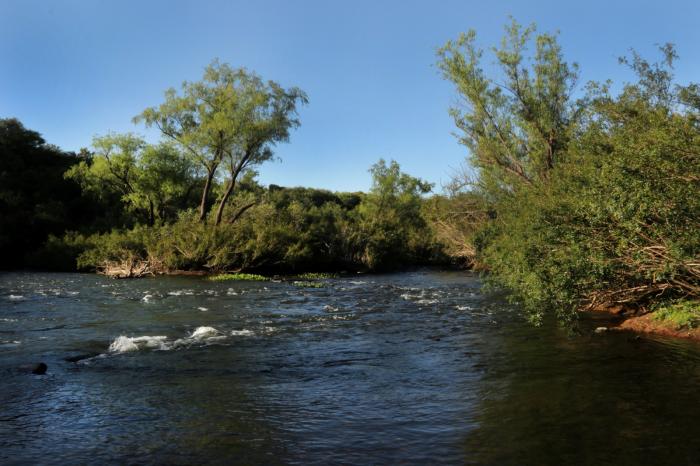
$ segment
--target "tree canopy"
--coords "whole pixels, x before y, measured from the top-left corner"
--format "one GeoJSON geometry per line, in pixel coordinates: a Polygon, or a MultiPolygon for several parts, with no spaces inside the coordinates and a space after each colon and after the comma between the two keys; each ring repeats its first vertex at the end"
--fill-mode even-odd
{"type": "Polygon", "coordinates": [[[224,163],[229,180],[219,201],[215,221],[217,225],[221,222],[224,208],[234,188],[239,175],[245,170],[261,164],[273,157],[272,145],[289,140],[289,130],[300,125],[297,115],[297,105],[307,103],[307,95],[298,88],[285,89],[273,81],[264,82],[259,76],[242,68],[234,69],[215,60],[205,70],[202,81],[183,83],[180,95],[172,88],[165,92],[165,100],[160,106],[147,108],[143,113],[135,118],[134,122],[143,122],[148,126],[155,126],[168,138],[177,144],[190,159],[201,167],[206,174],[199,207],[199,219],[203,221],[209,210],[209,195],[220,166],[224,163]]]}

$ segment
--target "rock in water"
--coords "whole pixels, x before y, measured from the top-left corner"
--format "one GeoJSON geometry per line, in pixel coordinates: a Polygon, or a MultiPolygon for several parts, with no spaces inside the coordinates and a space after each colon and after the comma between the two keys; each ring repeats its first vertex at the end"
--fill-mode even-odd
{"type": "Polygon", "coordinates": [[[76,363],[80,361],[94,357],[99,355],[99,353],[94,352],[90,353],[81,354],[64,358],[65,361],[69,362],[76,363]]]}
{"type": "Polygon", "coordinates": [[[602,333],[606,332],[609,329],[606,327],[598,327],[595,329],[595,333],[599,334],[602,333]]]}

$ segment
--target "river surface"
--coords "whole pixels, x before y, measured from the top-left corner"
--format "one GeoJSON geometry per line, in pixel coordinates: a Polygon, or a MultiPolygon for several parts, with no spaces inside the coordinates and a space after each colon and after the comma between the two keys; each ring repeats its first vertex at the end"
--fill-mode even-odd
{"type": "Polygon", "coordinates": [[[584,322],[576,335],[549,324],[534,329],[504,299],[482,293],[479,278],[467,273],[426,271],[410,273],[325,279],[323,288],[308,288],[288,282],[214,282],[192,276],[117,281],[94,275],[17,273],[0,274],[0,464],[484,464],[504,465],[578,464],[700,464],[700,346],[696,343],[618,333],[593,334],[594,322],[584,322]],[[34,375],[20,367],[41,361],[49,365],[46,375],[34,375]]]}

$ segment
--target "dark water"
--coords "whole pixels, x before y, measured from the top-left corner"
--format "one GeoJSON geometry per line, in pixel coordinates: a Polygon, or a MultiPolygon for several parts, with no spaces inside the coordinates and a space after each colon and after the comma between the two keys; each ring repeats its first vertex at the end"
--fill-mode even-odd
{"type": "Polygon", "coordinates": [[[470,274],[427,272],[327,280],[325,289],[299,288],[289,283],[215,283],[199,278],[160,278],[118,282],[92,275],[0,274],[0,464],[466,464],[700,464],[700,346],[690,342],[644,338],[622,333],[593,335],[586,323],[580,336],[571,336],[552,325],[535,330],[499,299],[481,294],[479,281],[470,274]],[[28,374],[17,367],[39,361],[47,362],[49,369],[45,376],[28,374]]]}

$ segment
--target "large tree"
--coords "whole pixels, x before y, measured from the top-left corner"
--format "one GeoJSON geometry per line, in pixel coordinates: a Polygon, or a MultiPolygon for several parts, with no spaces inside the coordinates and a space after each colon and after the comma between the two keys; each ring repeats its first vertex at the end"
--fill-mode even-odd
{"type": "Polygon", "coordinates": [[[235,187],[238,176],[244,171],[268,160],[273,156],[271,145],[288,139],[290,128],[300,125],[296,115],[296,104],[308,102],[305,93],[297,88],[284,89],[273,81],[265,83],[259,76],[242,68],[234,69],[215,60],[206,69],[201,81],[183,83],[181,93],[172,88],[165,92],[165,100],[160,106],[149,108],[135,118],[135,122],[143,122],[148,126],[156,126],[164,135],[177,143],[206,173],[199,209],[199,219],[203,222],[209,210],[209,196],[220,165],[225,164],[229,177],[217,210],[215,224],[220,223],[225,205],[235,187]]]}
{"type": "Polygon", "coordinates": [[[480,183],[492,193],[512,192],[522,185],[530,185],[547,179],[553,168],[565,152],[574,124],[581,115],[571,96],[577,81],[577,66],[565,63],[555,36],[548,34],[535,35],[535,26],[524,28],[514,21],[508,26],[500,47],[491,48],[501,73],[489,76],[482,68],[483,50],[476,45],[476,33],[472,30],[462,35],[455,41],[450,41],[438,51],[439,66],[445,78],[454,83],[461,99],[460,104],[451,109],[451,113],[461,134],[460,142],[469,148],[471,153],[470,164],[478,170],[480,183]],[[528,48],[534,45],[534,56],[528,56],[528,48]]]}

